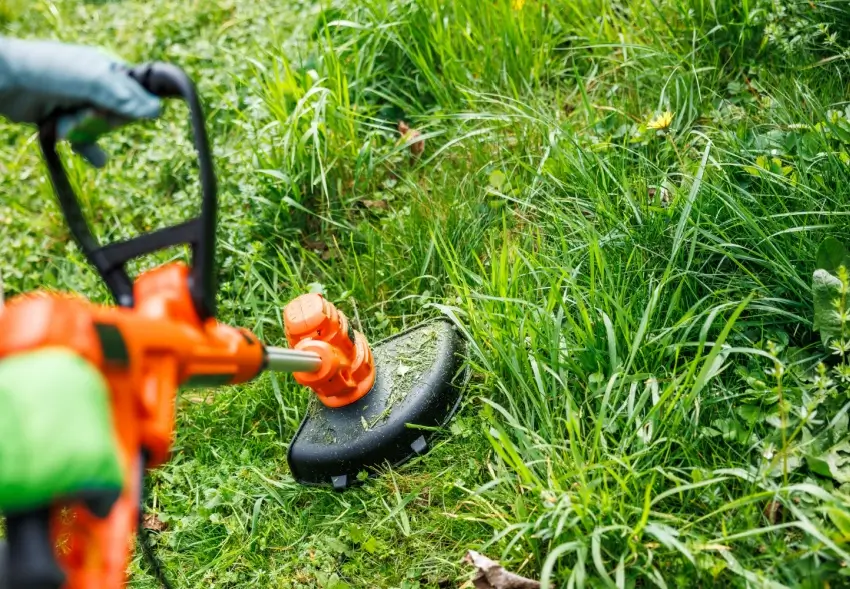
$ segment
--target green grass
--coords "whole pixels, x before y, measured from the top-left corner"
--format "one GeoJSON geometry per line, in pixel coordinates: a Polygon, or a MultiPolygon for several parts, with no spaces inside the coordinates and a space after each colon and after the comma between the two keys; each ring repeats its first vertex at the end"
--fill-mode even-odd
{"type": "MultiPolygon", "coordinates": [[[[850,569],[850,470],[846,463],[848,388],[847,353],[826,353],[813,326],[812,278],[819,243],[829,235],[848,241],[850,194],[850,10],[843,0],[526,0],[343,0],[281,4],[243,0],[57,1],[0,4],[0,30],[19,36],[47,36],[106,46],[131,61],[158,59],[177,62],[197,80],[205,98],[221,184],[221,319],[246,325],[274,344],[281,341],[279,308],[299,292],[321,288],[374,340],[437,314],[447,314],[469,335],[474,378],[460,415],[433,454],[343,494],[299,487],[286,471],[285,450],[307,406],[308,394],[287,378],[264,377],[254,384],[209,392],[205,402],[182,398],[174,460],[154,475],[150,507],[169,526],[156,540],[175,586],[194,587],[457,587],[470,577],[460,558],[472,547],[551,587],[740,586],[844,586],[850,569]],[[402,118],[426,137],[424,156],[414,160],[395,128],[402,118]],[[659,132],[647,124],[669,110],[673,123],[659,132]]],[[[184,110],[174,106],[161,121],[126,129],[103,141],[114,161],[102,172],[75,163],[73,174],[103,237],[114,238],[183,218],[197,198],[184,110]]],[[[105,292],[67,238],[29,129],[3,125],[0,149],[0,268],[8,295],[41,286],[77,290],[104,301],[105,292]]],[[[155,587],[143,562],[135,561],[132,587],[155,587]]]]}

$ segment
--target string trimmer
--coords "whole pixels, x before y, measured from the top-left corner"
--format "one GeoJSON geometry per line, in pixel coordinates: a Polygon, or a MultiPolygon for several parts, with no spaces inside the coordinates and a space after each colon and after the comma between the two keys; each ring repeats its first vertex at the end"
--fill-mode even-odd
{"type": "Polygon", "coordinates": [[[266,371],[293,373],[295,380],[317,393],[289,448],[288,463],[298,482],[346,488],[364,472],[373,474],[385,464],[398,465],[428,450],[431,433],[448,420],[457,407],[465,374],[461,357],[463,342],[449,322],[435,320],[372,346],[335,306],[316,293],[298,296],[282,311],[288,348],[267,346],[248,330],[216,321],[215,241],[217,208],[216,183],[201,106],[192,83],[180,69],[166,64],[151,64],[128,71],[150,92],[164,98],[182,98],[188,104],[200,172],[202,207],[196,219],[101,247],[91,232],[56,150],[56,120],[40,128],[40,142],[52,183],[71,233],[112,294],[118,306],[102,306],[68,294],[44,293],[23,295],[9,301],[0,314],[0,429],[10,435],[0,450],[0,509],[6,517],[5,571],[0,576],[11,588],[113,589],[123,586],[133,536],[141,520],[144,472],[167,462],[174,433],[176,395],[179,388],[243,383],[266,371]],[[191,264],[169,263],[131,278],[126,267],[129,260],[183,243],[191,247],[191,264]]]}

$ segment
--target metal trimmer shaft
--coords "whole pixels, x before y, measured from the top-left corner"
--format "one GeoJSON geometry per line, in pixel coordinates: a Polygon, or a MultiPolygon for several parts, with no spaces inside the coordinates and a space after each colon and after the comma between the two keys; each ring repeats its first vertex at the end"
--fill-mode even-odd
{"type": "Polygon", "coordinates": [[[297,372],[315,372],[319,370],[322,364],[320,356],[312,352],[278,347],[266,346],[267,360],[267,365],[265,369],[276,372],[284,372],[288,373],[297,372]]]}

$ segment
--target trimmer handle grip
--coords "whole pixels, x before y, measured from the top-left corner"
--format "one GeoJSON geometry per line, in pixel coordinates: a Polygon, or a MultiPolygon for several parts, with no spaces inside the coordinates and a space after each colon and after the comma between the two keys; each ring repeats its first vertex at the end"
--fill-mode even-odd
{"type": "Polygon", "coordinates": [[[149,92],[161,98],[182,98],[188,105],[199,167],[202,202],[201,214],[198,218],[198,235],[192,243],[193,255],[190,289],[197,313],[203,319],[216,316],[215,239],[217,219],[217,185],[202,107],[194,84],[182,69],[172,64],[161,62],[151,62],[130,68],[128,74],[149,92]]]}
{"type": "Polygon", "coordinates": [[[7,516],[6,525],[7,545],[3,547],[6,554],[0,555],[0,559],[5,559],[4,570],[0,570],[0,588],[4,582],[7,589],[60,589],[65,581],[65,576],[55,559],[50,532],[50,514],[47,508],[38,510],[7,516]]]}
{"type": "Polygon", "coordinates": [[[63,212],[72,234],[89,261],[98,271],[119,305],[130,307],[134,305],[133,283],[124,267],[129,260],[176,245],[189,244],[192,248],[192,268],[190,278],[190,289],[196,312],[201,319],[215,317],[216,308],[215,251],[215,234],[217,218],[216,181],[202,107],[195,86],[183,70],[171,64],[154,62],[126,69],[126,73],[151,93],[162,98],[178,98],[187,102],[198,161],[202,199],[201,214],[195,219],[133,238],[127,241],[101,246],[92,234],[80,208],[78,200],[56,151],[56,118],[41,126],[39,137],[50,177],[63,212]]]}
{"type": "Polygon", "coordinates": [[[150,93],[162,98],[183,98],[189,100],[194,94],[193,84],[186,74],[179,67],[163,62],[152,62],[129,68],[127,74],[137,82],[150,93]]]}

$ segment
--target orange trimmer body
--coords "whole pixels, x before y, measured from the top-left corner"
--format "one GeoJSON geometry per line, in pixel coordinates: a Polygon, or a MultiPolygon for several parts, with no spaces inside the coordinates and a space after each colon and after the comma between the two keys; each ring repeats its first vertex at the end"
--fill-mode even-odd
{"type": "Polygon", "coordinates": [[[55,554],[66,576],[65,589],[111,589],[124,585],[131,540],[138,525],[142,471],[166,462],[174,433],[176,396],[179,386],[243,383],[263,370],[264,348],[254,335],[245,330],[198,318],[188,288],[188,268],[181,264],[170,264],[141,275],[135,283],[135,308],[99,306],[80,297],[42,293],[26,295],[10,300],[0,315],[0,358],[45,347],[61,347],[72,350],[102,372],[110,388],[114,437],[121,452],[125,483],[122,494],[105,519],[94,516],[83,504],[55,504],[50,532],[59,549],[55,554]]]}

